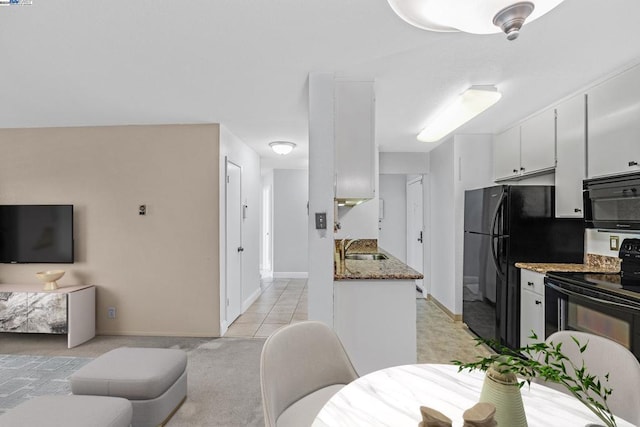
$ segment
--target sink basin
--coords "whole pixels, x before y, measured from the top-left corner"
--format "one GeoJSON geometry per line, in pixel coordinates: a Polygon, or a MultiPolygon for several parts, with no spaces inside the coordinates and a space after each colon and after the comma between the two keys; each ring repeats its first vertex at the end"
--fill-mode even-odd
{"type": "Polygon", "coordinates": [[[347,254],[345,255],[345,259],[352,260],[384,260],[389,258],[385,255],[381,253],[350,253],[352,254],[347,254]]]}

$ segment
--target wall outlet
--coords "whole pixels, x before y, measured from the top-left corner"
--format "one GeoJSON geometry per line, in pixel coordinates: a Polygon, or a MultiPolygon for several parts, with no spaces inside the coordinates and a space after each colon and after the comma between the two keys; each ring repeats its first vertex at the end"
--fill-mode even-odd
{"type": "Polygon", "coordinates": [[[619,236],[611,236],[609,237],[610,245],[610,250],[619,250],[619,236]]]}
{"type": "Polygon", "coordinates": [[[115,319],[116,317],[116,308],[114,307],[108,307],[108,312],[107,314],[109,319],[115,319]]]}

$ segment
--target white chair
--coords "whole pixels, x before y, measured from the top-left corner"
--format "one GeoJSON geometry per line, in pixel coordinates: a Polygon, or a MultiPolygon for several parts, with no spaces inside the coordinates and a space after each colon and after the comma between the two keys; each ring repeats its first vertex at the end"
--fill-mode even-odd
{"type": "MultiPolygon", "coordinates": [[[[597,335],[575,331],[559,331],[549,336],[545,342],[556,345],[562,343],[561,351],[577,367],[581,367],[583,362],[588,373],[598,376],[607,388],[612,388],[612,393],[607,399],[608,406],[614,415],[622,418],[636,425],[640,425],[640,364],[637,359],[628,349],[614,341],[597,335]],[[587,345],[586,350],[582,353],[572,337],[578,340],[581,346],[587,345]],[[607,372],[609,376],[608,383],[603,379],[607,372]]],[[[570,394],[566,387],[552,382],[536,381],[557,390],[570,394]]]]}
{"type": "Polygon", "coordinates": [[[306,321],[286,326],[278,330],[267,339],[262,350],[260,372],[262,399],[266,427],[310,426],[317,415],[327,401],[344,386],[358,377],[356,372],[337,335],[324,323],[313,321],[306,321]]]}

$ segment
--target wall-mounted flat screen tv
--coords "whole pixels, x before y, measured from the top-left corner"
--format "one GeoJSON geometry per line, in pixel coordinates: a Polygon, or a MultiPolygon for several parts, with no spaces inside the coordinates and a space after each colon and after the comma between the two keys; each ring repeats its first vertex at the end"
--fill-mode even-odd
{"type": "Polygon", "coordinates": [[[73,205],[0,205],[0,263],[74,263],[73,217],[73,205]]]}

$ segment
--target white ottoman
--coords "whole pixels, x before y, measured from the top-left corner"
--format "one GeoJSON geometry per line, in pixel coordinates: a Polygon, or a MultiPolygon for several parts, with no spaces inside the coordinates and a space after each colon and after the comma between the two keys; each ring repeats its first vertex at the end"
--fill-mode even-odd
{"type": "Polygon", "coordinates": [[[30,427],[37,426],[60,427],[129,427],[132,420],[132,405],[128,400],[120,398],[97,396],[52,395],[35,397],[11,409],[4,414],[0,416],[0,427],[30,427]]]}
{"type": "Polygon", "coordinates": [[[186,398],[187,390],[187,357],[185,351],[177,349],[137,348],[122,347],[105,353],[76,371],[70,378],[73,395],[93,395],[127,398],[133,406],[132,427],[153,427],[165,424],[186,398]]]}

